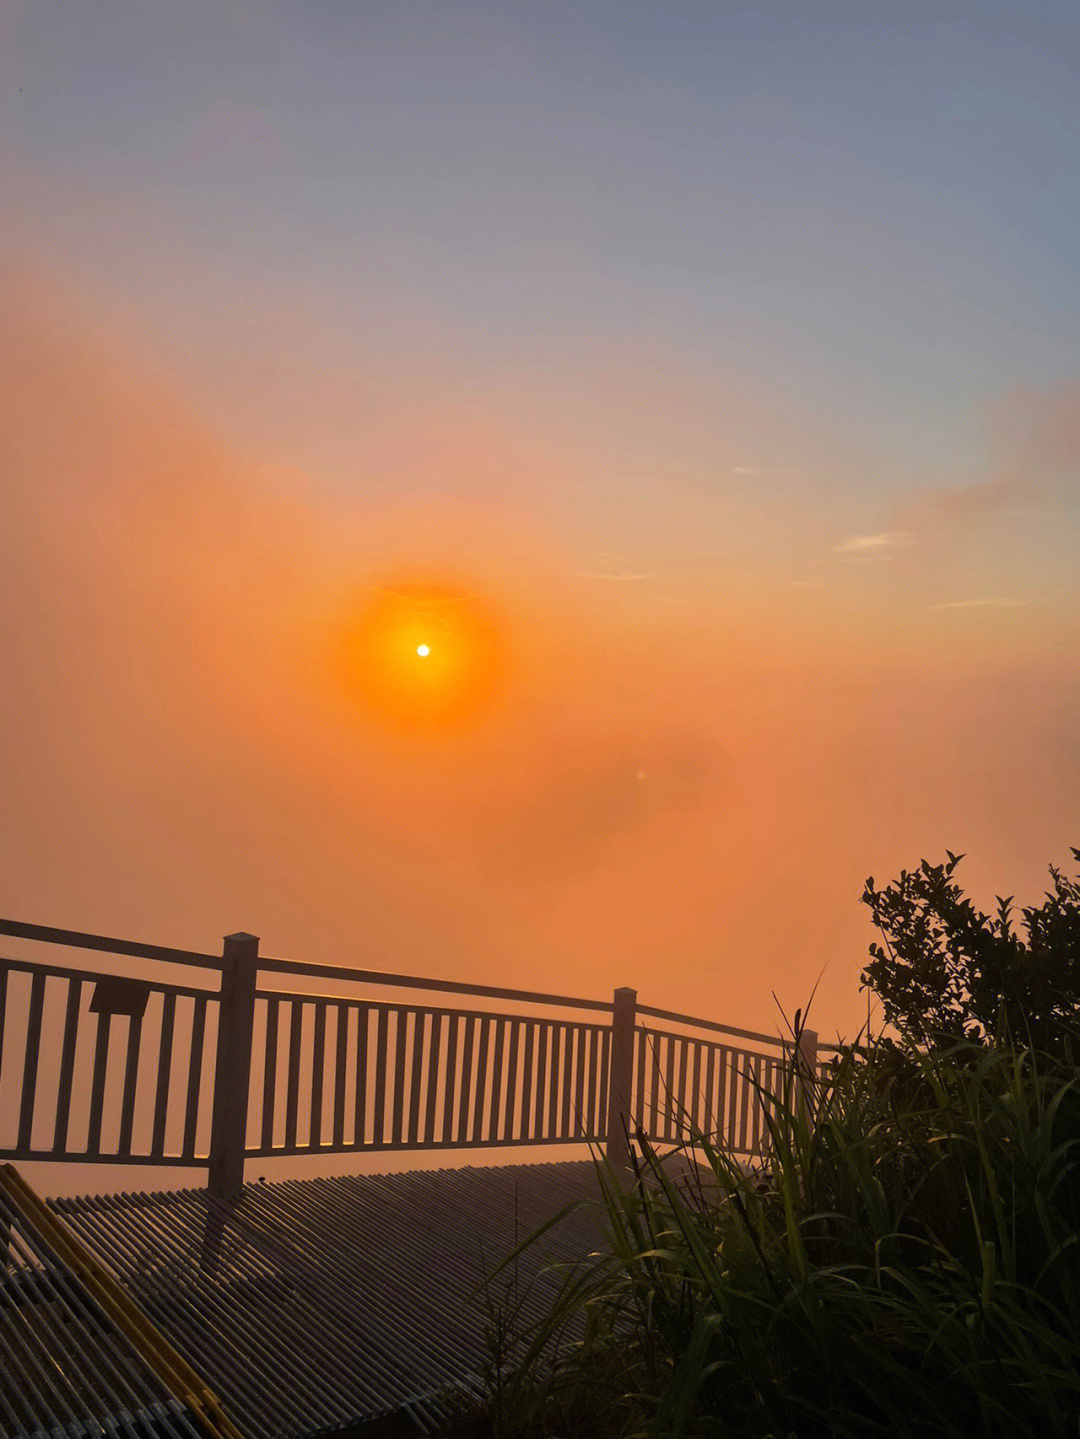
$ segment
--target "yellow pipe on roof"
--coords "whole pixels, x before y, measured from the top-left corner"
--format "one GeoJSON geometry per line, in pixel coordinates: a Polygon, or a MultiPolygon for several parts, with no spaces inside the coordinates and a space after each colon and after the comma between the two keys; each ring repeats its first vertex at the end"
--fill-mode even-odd
{"type": "Polygon", "coordinates": [[[0,1188],[81,1282],[118,1330],[127,1338],[141,1358],[177,1399],[187,1406],[210,1439],[247,1439],[225,1414],[216,1395],[127,1294],[115,1278],[36,1193],[14,1166],[7,1162],[0,1167],[0,1188]]]}

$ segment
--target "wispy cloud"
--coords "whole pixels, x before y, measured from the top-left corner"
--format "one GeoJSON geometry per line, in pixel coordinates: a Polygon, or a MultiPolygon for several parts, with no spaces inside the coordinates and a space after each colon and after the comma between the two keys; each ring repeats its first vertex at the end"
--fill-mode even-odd
{"type": "Polygon", "coordinates": [[[1031,601],[996,598],[980,598],[940,603],[924,606],[929,610],[950,610],[988,608],[1008,608],[1027,607],[1031,601]]]}
{"type": "Polygon", "coordinates": [[[595,573],[580,572],[572,574],[571,578],[603,581],[634,582],[659,577],[658,572],[644,573],[621,572],[615,573],[595,573]]]}
{"type": "Polygon", "coordinates": [[[834,547],[834,553],[867,558],[884,555],[896,549],[906,547],[915,543],[915,535],[909,531],[892,531],[875,534],[853,536],[834,547]]]}
{"type": "Polygon", "coordinates": [[[745,478],[757,476],[767,476],[773,478],[783,478],[788,479],[806,472],[799,469],[786,466],[768,466],[740,465],[729,467],[728,474],[745,478]]]}

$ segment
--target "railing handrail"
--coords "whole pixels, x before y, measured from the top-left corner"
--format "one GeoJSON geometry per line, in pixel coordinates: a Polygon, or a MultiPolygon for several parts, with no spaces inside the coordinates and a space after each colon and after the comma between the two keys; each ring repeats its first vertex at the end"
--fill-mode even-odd
{"type": "Polygon", "coordinates": [[[257,967],[260,971],[364,983],[384,984],[401,988],[432,991],[596,1011],[611,1012],[613,1002],[522,990],[513,988],[467,983],[381,971],[354,969],[344,966],[326,965],[265,958],[260,955],[257,967]]]}
{"type": "MultiPolygon", "coordinates": [[[[554,994],[548,994],[506,987],[464,983],[427,977],[340,966],[277,959],[259,955],[257,962],[257,971],[363,983],[381,984],[407,989],[423,990],[611,1013],[613,1002],[554,994]]],[[[116,939],[99,935],[0,919],[0,935],[171,963],[185,964],[221,971],[222,957],[201,952],[116,939]]]]}
{"type": "Polygon", "coordinates": [[[193,965],[210,969],[221,970],[221,956],[187,950],[116,939],[98,935],[0,919],[0,935],[149,959],[162,962],[193,965]]]}
{"type": "Polygon", "coordinates": [[[639,1003],[636,1007],[637,1014],[683,1024],[755,1042],[776,1045],[783,1045],[789,1043],[777,1035],[771,1035],[739,1028],[639,1003]]]}

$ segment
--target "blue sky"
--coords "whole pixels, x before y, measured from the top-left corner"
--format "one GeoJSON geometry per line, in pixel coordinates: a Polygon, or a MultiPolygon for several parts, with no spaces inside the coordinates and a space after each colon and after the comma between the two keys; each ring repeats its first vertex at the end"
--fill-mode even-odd
{"type": "MultiPolygon", "coordinates": [[[[779,391],[834,434],[857,440],[869,451],[859,486],[972,473],[980,403],[1017,385],[1047,387],[1071,378],[1079,326],[1075,270],[1080,164],[1074,66],[1080,23],[1069,6],[910,6],[886,18],[882,6],[220,5],[194,19],[167,5],[14,7],[18,84],[7,89],[9,147],[38,184],[49,232],[147,312],[149,326],[196,371],[241,364],[258,345],[278,356],[289,343],[273,295],[303,310],[307,329],[291,362],[432,372],[501,399],[531,381],[572,407],[583,367],[604,365],[604,347],[644,346],[696,375],[732,372],[779,391]]],[[[254,384],[235,417],[254,428],[263,398],[254,384]]]]}

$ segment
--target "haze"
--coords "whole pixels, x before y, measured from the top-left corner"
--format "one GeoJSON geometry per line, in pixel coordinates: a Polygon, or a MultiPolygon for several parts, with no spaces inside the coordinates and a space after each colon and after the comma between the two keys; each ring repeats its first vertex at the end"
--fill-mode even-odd
{"type": "Polygon", "coordinates": [[[1080,437],[1077,17],[1073,6],[835,7],[221,4],[202,10],[111,2],[5,5],[3,15],[4,248],[2,446],[0,913],[14,919],[212,951],[235,929],[259,934],[264,954],[602,997],[631,984],[643,1001],[769,1031],[810,996],[822,1035],[852,1034],[867,1017],[858,979],[872,935],[861,886],[955,850],[970,894],[1034,904],[1080,834],[1080,437]],[[405,584],[453,589],[496,627],[501,647],[484,699],[441,728],[393,724],[341,657],[373,594],[405,584]]]}

